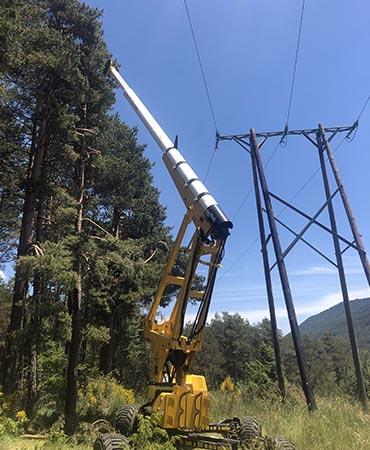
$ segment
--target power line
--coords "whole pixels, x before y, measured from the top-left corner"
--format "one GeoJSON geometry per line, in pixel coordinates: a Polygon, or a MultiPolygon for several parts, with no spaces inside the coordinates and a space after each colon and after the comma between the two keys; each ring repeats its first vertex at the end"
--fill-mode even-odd
{"type": "MultiPolygon", "coordinates": [[[[288,104],[288,108],[285,129],[288,130],[288,127],[291,110],[292,105],[293,97],[298,61],[301,39],[302,29],[304,14],[305,4],[305,0],[303,0],[302,3],[297,41],[294,63],[293,68],[293,73],[288,104]]],[[[285,136],[283,135],[270,156],[265,165],[264,168],[267,168],[280,146],[283,145],[285,136]]],[[[252,186],[250,190],[242,201],[235,214],[233,220],[235,219],[251,194],[252,186]]],[[[370,95],[368,100],[370,100],[370,95]]]]}
{"type": "MultiPolygon", "coordinates": [[[[218,134],[218,128],[215,114],[212,100],[210,94],[204,68],[201,57],[194,28],[192,22],[190,12],[187,4],[187,0],[184,0],[184,4],[188,20],[189,25],[191,32],[195,49],[200,70],[208,102],[212,120],[215,128],[216,134],[218,134]]],[[[215,155],[217,148],[217,144],[213,150],[204,178],[206,182],[210,170],[214,160],[215,155]]]]}
{"type": "Polygon", "coordinates": [[[218,128],[214,110],[207,82],[203,65],[198,46],[194,28],[192,22],[189,9],[187,4],[187,0],[184,0],[184,4],[186,11],[189,24],[194,44],[201,73],[206,94],[212,118],[216,132],[217,132],[218,128]]]}
{"type": "Polygon", "coordinates": [[[259,238],[258,237],[254,239],[254,240],[244,252],[232,263],[230,267],[227,268],[227,269],[221,276],[218,280],[219,281],[221,281],[232,269],[248,252],[252,249],[257,242],[259,238]]]}
{"type": "Polygon", "coordinates": [[[266,169],[275,155],[277,151],[281,145],[283,137],[278,143],[270,156],[264,166],[264,169],[266,169]]]}
{"type": "Polygon", "coordinates": [[[232,221],[236,220],[235,219],[238,215],[244,205],[247,201],[251,194],[253,189],[253,186],[251,186],[247,194],[241,203],[236,212],[232,218],[232,221]]]}
{"type": "Polygon", "coordinates": [[[300,19],[297,41],[293,71],[291,86],[289,98],[288,108],[286,122],[287,127],[289,123],[289,121],[294,91],[294,90],[296,75],[297,66],[299,54],[301,39],[303,21],[305,5],[305,0],[302,0],[302,3],[300,19]]]}
{"type": "Polygon", "coordinates": [[[359,121],[367,106],[370,100],[370,95],[369,95],[366,100],[358,116],[357,121],[357,122],[359,121]]]}
{"type": "Polygon", "coordinates": [[[217,148],[217,146],[215,146],[212,153],[207,169],[205,175],[204,180],[206,181],[210,170],[214,159],[217,148]]]}
{"type": "MultiPolygon", "coordinates": [[[[310,183],[320,171],[321,169],[319,166],[312,174],[303,184],[293,196],[289,199],[289,203],[290,203],[296,199],[310,183]]],[[[341,147],[344,142],[348,141],[348,135],[344,136],[334,149],[332,153],[336,153],[339,148],[341,147]]],[[[287,206],[284,206],[277,215],[277,217],[280,217],[287,208],[287,206]]],[[[328,160],[327,156],[326,158],[326,162],[328,160]]]]}

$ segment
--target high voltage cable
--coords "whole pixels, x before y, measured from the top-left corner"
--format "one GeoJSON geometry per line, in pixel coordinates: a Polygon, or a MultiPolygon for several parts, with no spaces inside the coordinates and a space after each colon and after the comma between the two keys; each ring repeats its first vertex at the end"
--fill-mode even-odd
{"type": "Polygon", "coordinates": [[[217,279],[218,282],[222,280],[231,270],[248,252],[252,249],[257,242],[259,238],[257,237],[241,255],[231,264],[231,266],[227,268],[227,270],[223,273],[219,279],[217,279]]]}
{"type": "MultiPolygon", "coordinates": [[[[215,128],[216,136],[218,132],[218,128],[212,101],[209,90],[207,81],[200,53],[194,28],[192,22],[190,12],[187,4],[187,0],[183,0],[188,20],[189,25],[191,32],[199,66],[201,73],[206,94],[213,123],[215,128]]],[[[217,148],[217,146],[215,146],[212,153],[205,175],[205,181],[207,178],[214,159],[217,148]]]]}
{"type": "Polygon", "coordinates": [[[252,192],[253,188],[253,186],[251,186],[247,194],[241,203],[239,207],[236,212],[232,218],[232,220],[233,222],[238,215],[240,211],[250,196],[252,192]]]}
{"type": "Polygon", "coordinates": [[[210,170],[214,159],[217,148],[216,146],[215,146],[212,153],[204,178],[205,180],[206,181],[210,170]]]}
{"type": "MultiPolygon", "coordinates": [[[[293,98],[297,67],[298,63],[299,54],[301,39],[305,5],[305,0],[302,0],[302,4],[300,18],[295,57],[294,62],[292,79],[289,98],[287,115],[286,122],[286,131],[288,128],[289,122],[293,98]]],[[[241,255],[237,259],[227,270],[220,279],[227,275],[234,266],[251,250],[258,241],[258,236],[241,255]]],[[[269,165],[283,141],[284,135],[276,146],[272,153],[268,159],[264,167],[265,169],[269,165]]],[[[251,187],[246,196],[237,210],[233,218],[233,221],[237,216],[241,209],[248,199],[252,191],[253,187],[251,187]]],[[[295,195],[293,199],[297,197],[304,189],[309,183],[313,179],[317,172],[315,172],[306,182],[295,195]]],[[[370,95],[365,105],[365,108],[370,99],[370,95]]],[[[279,213],[279,215],[283,213],[284,209],[279,213]]]]}
{"type": "Polygon", "coordinates": [[[207,98],[211,114],[215,129],[217,132],[218,128],[217,123],[213,106],[207,82],[203,65],[200,55],[199,48],[198,46],[194,28],[192,22],[189,9],[187,4],[187,0],[183,0],[185,7],[190,28],[195,48],[200,69],[207,98]]]}
{"type": "Polygon", "coordinates": [[[366,100],[358,116],[357,121],[357,122],[359,121],[367,106],[370,100],[370,95],[369,95],[366,100]]]}
{"type": "MultiPolygon", "coordinates": [[[[364,112],[370,100],[370,95],[369,95],[363,105],[358,116],[353,129],[348,134],[344,136],[341,140],[336,146],[333,151],[335,154],[345,141],[352,141],[356,133],[358,127],[358,123],[364,112]],[[352,137],[350,136],[352,133],[352,137]]],[[[312,180],[320,171],[320,167],[319,166],[300,188],[289,201],[290,204],[307,186],[312,180]]],[[[279,212],[278,217],[288,208],[286,206],[279,212]]]]}
{"type": "MultiPolygon", "coordinates": [[[[305,5],[305,0],[303,0],[302,3],[300,18],[299,26],[295,56],[293,68],[293,73],[288,104],[288,108],[286,122],[286,131],[288,127],[290,116],[293,98],[297,67],[300,47],[303,21],[305,5]]],[[[267,168],[279,148],[282,144],[285,136],[283,136],[276,146],[263,168],[267,168]]],[[[252,188],[251,187],[246,196],[242,201],[235,214],[233,220],[235,219],[248,199],[250,195],[252,188]]],[[[370,100],[370,95],[368,100],[370,100]]]]}
{"type": "MultiPolygon", "coordinates": [[[[289,99],[286,123],[286,129],[288,126],[290,116],[294,90],[297,66],[298,62],[301,39],[305,5],[305,0],[302,0],[302,4],[299,27],[295,57],[293,69],[293,73],[289,99]]],[[[310,183],[320,170],[318,167],[313,173],[303,184],[293,196],[289,200],[290,203],[297,198],[310,183]]],[[[259,239],[257,237],[249,246],[232,264],[220,278],[220,280],[229,273],[232,268],[250,251],[259,239]]],[[[351,140],[353,139],[356,133],[358,126],[360,120],[370,101],[370,94],[366,99],[362,107],[355,123],[356,125],[351,140]]],[[[234,215],[233,220],[237,216],[249,197],[252,191],[252,186],[234,215]]],[[[281,143],[280,140],[266,163],[265,168],[270,163],[281,143]]],[[[334,154],[345,141],[348,140],[349,135],[347,134],[339,143],[335,148],[333,152],[334,154]]],[[[287,208],[286,206],[278,213],[277,217],[281,216],[287,208]]]]}
{"type": "MultiPolygon", "coordinates": [[[[352,141],[356,133],[358,127],[358,123],[366,108],[370,100],[370,95],[369,95],[361,109],[356,121],[355,122],[354,127],[348,134],[344,136],[341,140],[336,146],[333,151],[335,154],[342,145],[345,141],[352,141]],[[352,133],[352,138],[351,136],[352,133]]],[[[313,173],[306,181],[296,193],[289,201],[290,204],[307,186],[312,180],[320,171],[320,166],[313,173]]],[[[278,217],[279,217],[287,207],[285,207],[279,212],[278,217]]]]}
{"type": "MultiPolygon", "coordinates": [[[[289,203],[290,203],[296,199],[300,194],[306,188],[316,175],[320,172],[321,168],[319,166],[312,174],[303,184],[293,196],[289,199],[289,203]]],[[[337,152],[337,151],[347,139],[348,142],[348,136],[350,135],[346,134],[333,150],[333,154],[337,152]]],[[[280,217],[287,208],[287,206],[284,206],[277,215],[277,217],[280,217]]],[[[327,156],[326,158],[326,162],[328,160],[327,156]]]]}
{"type": "Polygon", "coordinates": [[[289,122],[294,91],[295,82],[297,66],[299,54],[301,39],[302,29],[304,14],[305,4],[305,0],[302,0],[302,3],[300,19],[297,41],[293,71],[291,86],[289,98],[288,108],[286,122],[286,126],[288,126],[289,122]]]}

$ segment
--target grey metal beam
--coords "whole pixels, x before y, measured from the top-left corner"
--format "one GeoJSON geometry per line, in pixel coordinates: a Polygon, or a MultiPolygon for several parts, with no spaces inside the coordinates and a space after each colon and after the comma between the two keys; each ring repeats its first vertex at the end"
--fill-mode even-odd
{"type": "Polygon", "coordinates": [[[351,347],[356,374],[358,395],[363,407],[364,411],[367,412],[367,399],[361,364],[353,322],[347,284],[345,274],[340,245],[337,233],[337,228],[335,214],[330,194],[330,187],[325,162],[324,152],[328,145],[327,143],[325,146],[325,134],[324,129],[320,123],[317,135],[318,150],[321,170],[325,193],[328,203],[328,210],[332,231],[333,243],[337,262],[339,278],[342,292],[343,300],[351,347]]]}
{"type": "Polygon", "coordinates": [[[251,150],[255,159],[260,183],[263,195],[265,206],[267,213],[271,236],[278,265],[278,269],[284,297],[288,314],[298,366],[300,371],[302,388],[305,396],[307,405],[309,410],[313,411],[317,409],[316,403],[312,387],[310,383],[308,373],[306,361],[302,344],[293,300],[284,260],[282,256],[282,251],[270,197],[262,161],[259,151],[255,132],[252,128],[250,133],[252,145],[251,150]]]}

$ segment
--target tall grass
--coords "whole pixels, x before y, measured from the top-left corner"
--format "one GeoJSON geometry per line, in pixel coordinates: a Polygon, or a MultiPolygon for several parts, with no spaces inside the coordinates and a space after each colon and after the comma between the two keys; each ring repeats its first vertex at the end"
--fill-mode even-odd
{"type": "Polygon", "coordinates": [[[39,442],[28,439],[17,438],[13,437],[2,437],[0,441],[0,450],[91,450],[93,445],[80,445],[69,443],[62,444],[50,443],[39,441],[39,442]]]}
{"type": "MultiPolygon", "coordinates": [[[[317,398],[318,411],[314,413],[309,413],[299,390],[290,386],[288,400],[284,404],[272,393],[263,399],[249,396],[243,389],[236,389],[232,392],[212,391],[211,396],[211,419],[215,421],[235,417],[254,416],[258,418],[262,425],[264,436],[284,436],[292,441],[298,450],[370,450],[370,415],[364,414],[358,404],[343,397],[339,396],[317,398]]],[[[74,443],[74,439],[56,442],[35,442],[14,438],[7,438],[3,437],[0,441],[0,450],[51,450],[57,448],[61,450],[89,450],[93,445],[78,445],[74,443]]],[[[158,444],[155,448],[162,448],[162,446],[158,444]]]]}
{"type": "Polygon", "coordinates": [[[211,394],[211,420],[219,420],[232,417],[255,416],[259,419],[262,425],[264,435],[283,435],[292,441],[298,450],[370,450],[370,417],[362,412],[361,408],[357,404],[339,396],[326,398],[322,397],[317,399],[318,411],[314,413],[309,413],[303,399],[294,387],[290,392],[289,397],[284,404],[274,396],[264,399],[247,398],[238,390],[234,392],[215,392],[211,394]]]}

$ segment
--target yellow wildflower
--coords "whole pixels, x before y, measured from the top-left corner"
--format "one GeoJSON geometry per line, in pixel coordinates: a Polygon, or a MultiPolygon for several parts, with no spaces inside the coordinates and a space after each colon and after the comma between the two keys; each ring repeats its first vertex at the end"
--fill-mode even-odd
{"type": "Polygon", "coordinates": [[[16,419],[20,422],[26,422],[28,419],[25,411],[23,410],[21,410],[16,413],[16,419]]]}

